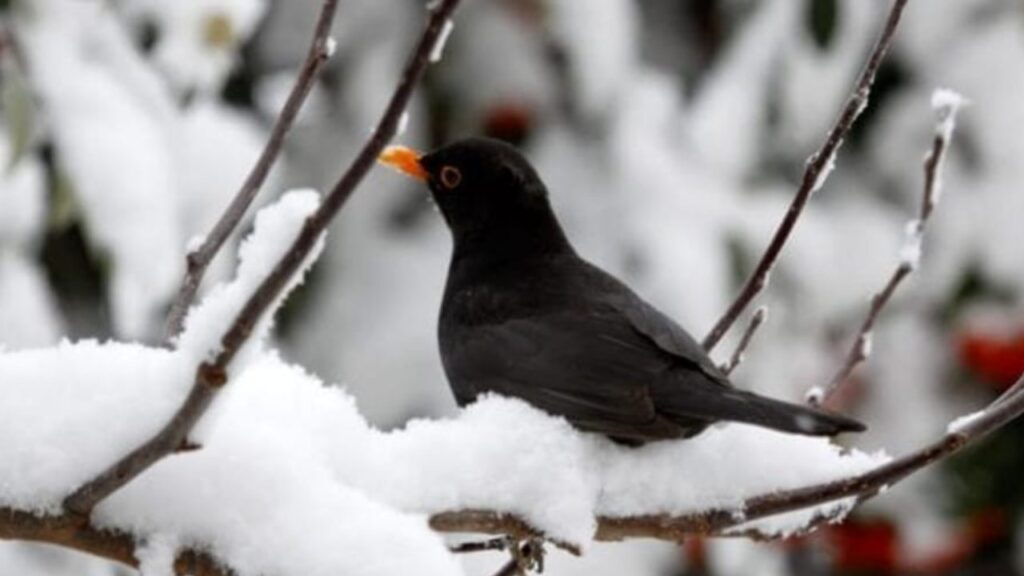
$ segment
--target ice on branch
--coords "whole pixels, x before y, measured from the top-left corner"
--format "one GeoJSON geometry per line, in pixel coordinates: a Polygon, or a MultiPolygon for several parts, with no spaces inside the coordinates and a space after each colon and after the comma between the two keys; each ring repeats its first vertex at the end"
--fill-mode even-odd
{"type": "Polygon", "coordinates": [[[325,39],[324,49],[324,53],[327,58],[333,57],[337,49],[337,40],[333,37],[329,37],[325,39]]]}
{"type": "Polygon", "coordinates": [[[931,105],[937,116],[937,121],[935,129],[936,136],[941,143],[940,154],[935,160],[936,165],[933,170],[934,180],[927,191],[928,196],[926,201],[930,207],[938,204],[941,198],[943,185],[942,176],[943,171],[941,165],[944,160],[946,150],[952,137],[955,126],[957,114],[961,107],[969,104],[968,100],[956,92],[946,89],[938,89],[933,92],[931,99],[931,105]]]}
{"type": "Polygon", "coordinates": [[[931,105],[938,117],[938,123],[936,127],[936,133],[947,141],[951,138],[952,133],[955,128],[956,117],[960,108],[968,104],[970,102],[957,92],[947,89],[937,89],[932,93],[931,100],[931,105]]]}
{"type": "Polygon", "coordinates": [[[444,22],[443,27],[438,38],[433,47],[429,56],[429,61],[433,63],[439,62],[441,60],[445,47],[454,27],[453,22],[449,19],[444,22]]]}
{"type": "Polygon", "coordinates": [[[923,226],[921,221],[916,219],[908,222],[905,228],[905,236],[899,252],[900,264],[907,267],[911,270],[916,269],[919,265],[922,253],[923,226]]]}
{"type": "Polygon", "coordinates": [[[980,410],[975,412],[964,415],[953,420],[947,426],[947,433],[952,434],[958,433],[969,426],[980,418],[985,415],[986,411],[984,410],[980,410]]]}
{"type": "Polygon", "coordinates": [[[834,169],[836,164],[836,153],[838,147],[827,158],[818,174],[816,175],[814,183],[811,189],[811,193],[816,193],[822,188],[834,169]]]}
{"type": "MultiPolygon", "coordinates": [[[[180,336],[178,348],[197,358],[203,358],[217,351],[224,329],[232,323],[247,299],[271,270],[295,239],[306,220],[319,207],[320,195],[312,190],[299,190],[286,193],[278,202],[260,211],[256,216],[253,233],[244,241],[239,250],[240,261],[236,277],[230,283],[218,286],[199,305],[192,309],[186,319],[184,333],[180,336]]],[[[278,298],[278,305],[291,289],[301,281],[305,272],[317,258],[323,246],[323,238],[319,238],[316,247],[307,259],[304,266],[278,298]]],[[[251,338],[242,351],[256,348],[269,329],[272,313],[267,313],[257,326],[255,338],[251,338]]]]}
{"type": "Polygon", "coordinates": [[[873,334],[870,330],[860,335],[857,340],[858,354],[862,358],[866,359],[871,356],[873,349],[873,334]]]}
{"type": "Polygon", "coordinates": [[[814,386],[808,390],[805,395],[805,402],[815,406],[820,405],[824,398],[824,389],[820,386],[814,386]]]}
{"type": "Polygon", "coordinates": [[[397,126],[396,135],[401,136],[406,132],[409,124],[409,115],[408,111],[404,111],[401,115],[397,126]]]}

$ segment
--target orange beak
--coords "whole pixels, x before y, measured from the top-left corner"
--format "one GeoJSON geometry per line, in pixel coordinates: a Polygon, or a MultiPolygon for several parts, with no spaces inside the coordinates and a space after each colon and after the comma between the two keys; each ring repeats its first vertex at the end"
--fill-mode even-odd
{"type": "Polygon", "coordinates": [[[412,149],[404,146],[393,145],[385,148],[378,157],[379,162],[399,171],[408,176],[421,181],[427,181],[428,173],[419,160],[421,155],[412,149]]]}

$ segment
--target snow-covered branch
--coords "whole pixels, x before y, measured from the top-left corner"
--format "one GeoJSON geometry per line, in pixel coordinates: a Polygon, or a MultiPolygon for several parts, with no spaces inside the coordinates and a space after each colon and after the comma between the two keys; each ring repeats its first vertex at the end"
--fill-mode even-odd
{"type": "MultiPolygon", "coordinates": [[[[0,539],[13,539],[51,544],[75,550],[137,568],[141,564],[136,554],[138,536],[119,531],[98,528],[71,515],[41,516],[28,512],[0,506],[0,539]]],[[[230,576],[233,572],[222,566],[208,554],[193,549],[178,551],[173,560],[174,574],[198,576],[230,576]]]]}
{"type": "MultiPolygon", "coordinates": [[[[1024,375],[1009,394],[995,401],[983,410],[966,418],[958,425],[954,422],[941,438],[913,452],[863,473],[818,484],[813,484],[794,489],[771,492],[747,498],[735,507],[710,509],[680,515],[664,514],[629,516],[600,516],[593,538],[600,541],[615,541],[630,538],[652,538],[675,541],[694,535],[717,536],[740,535],[770,539],[793,534],[765,532],[758,528],[756,521],[772,516],[846,499],[846,503],[810,520],[809,526],[841,520],[853,506],[873,497],[917,471],[966,447],[1024,414],[1024,375]]],[[[431,516],[431,527],[441,532],[475,532],[493,534],[508,534],[519,538],[544,537],[544,533],[514,515],[486,510],[464,510],[437,514],[431,516]]]]}
{"type": "Polygon", "coordinates": [[[921,254],[921,244],[927,224],[941,193],[941,168],[953,134],[956,115],[965,100],[959,95],[947,90],[936,90],[932,97],[932,106],[937,116],[937,121],[931,147],[925,158],[923,165],[924,181],[919,212],[917,218],[909,221],[906,226],[904,243],[900,251],[900,260],[883,289],[872,297],[869,308],[843,363],[823,390],[815,387],[807,396],[810,405],[822,405],[828,401],[850,376],[855,368],[870,356],[872,347],[872,333],[876,320],[905,278],[917,268],[921,254]]]}
{"type": "Polygon", "coordinates": [[[894,0],[883,29],[850,95],[822,145],[808,160],[798,189],[782,220],[752,273],[745,282],[739,293],[702,341],[705,350],[710,351],[717,345],[753,299],[765,289],[771,272],[806,205],[814,193],[822,187],[834,166],[836,155],[845,138],[866,107],[877,72],[891,45],[907,0],[894,0]]]}
{"type": "Polygon", "coordinates": [[[214,358],[201,362],[196,370],[193,386],[182,406],[158,433],[71,494],[63,503],[67,510],[87,517],[96,504],[129,482],[159,460],[185,446],[188,434],[227,381],[229,366],[271,307],[280,301],[281,296],[321,241],[326,228],[376,161],[378,154],[396,133],[401,117],[417,83],[430,62],[430,55],[460,0],[443,0],[432,7],[424,32],[414,48],[380,121],[359,153],[317,210],[310,215],[289,248],[252,292],[219,340],[219,345],[209,348],[216,351],[214,358]]]}
{"type": "Polygon", "coordinates": [[[242,219],[262,186],[283,147],[285,139],[330,55],[331,40],[329,36],[338,0],[324,0],[317,19],[309,49],[292,89],[275,121],[270,134],[259,157],[229,205],[198,247],[190,251],[186,258],[186,272],[173,303],[168,317],[166,335],[168,340],[177,337],[181,332],[186,314],[191,306],[208,267],[227,239],[242,219]]]}

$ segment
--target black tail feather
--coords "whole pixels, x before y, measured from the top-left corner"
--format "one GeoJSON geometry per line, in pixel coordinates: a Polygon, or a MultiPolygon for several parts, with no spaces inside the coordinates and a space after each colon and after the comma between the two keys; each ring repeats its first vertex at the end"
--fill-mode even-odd
{"type": "Polygon", "coordinates": [[[709,382],[706,386],[687,386],[684,391],[676,387],[670,398],[660,397],[657,402],[658,410],[670,417],[674,415],[685,419],[700,418],[712,421],[732,421],[745,423],[790,433],[814,436],[832,436],[845,432],[863,432],[868,428],[862,423],[845,416],[797,404],[788,403],[709,382]]]}

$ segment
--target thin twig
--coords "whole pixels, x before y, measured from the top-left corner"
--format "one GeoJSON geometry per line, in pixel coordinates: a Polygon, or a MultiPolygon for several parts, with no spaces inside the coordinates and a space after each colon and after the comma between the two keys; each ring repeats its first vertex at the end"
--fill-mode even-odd
{"type": "Polygon", "coordinates": [[[480,541],[472,541],[456,544],[449,546],[449,551],[456,554],[500,550],[507,550],[511,546],[515,544],[514,540],[506,536],[480,541]]]}
{"type": "Polygon", "coordinates": [[[940,116],[931,147],[923,163],[924,181],[918,218],[908,223],[908,241],[912,243],[911,254],[903,256],[883,289],[874,295],[866,315],[849,350],[843,363],[823,390],[817,387],[814,393],[807,396],[809,404],[816,406],[825,404],[848,379],[856,367],[870,356],[871,351],[872,331],[879,315],[903,281],[916,268],[922,238],[937,201],[942,165],[952,134],[952,127],[956,110],[939,110],[940,116]],[[947,121],[949,130],[942,129],[947,121]]]}
{"type": "Polygon", "coordinates": [[[743,360],[747,349],[752,339],[756,332],[766,319],[767,315],[767,307],[761,306],[756,310],[729,361],[720,368],[726,375],[730,375],[743,360]]]}
{"type": "Polygon", "coordinates": [[[868,60],[857,81],[856,85],[821,148],[812,155],[807,163],[800,185],[786,213],[759,262],[733,302],[702,341],[704,349],[710,352],[740,316],[745,308],[767,285],[769,275],[797,221],[814,191],[822,185],[835,159],[836,154],[844,139],[867,105],[870,92],[878,70],[893,40],[896,29],[907,0],[894,0],[882,33],[875,45],[868,60]]]}
{"type": "Polygon", "coordinates": [[[416,85],[430,62],[430,55],[445,25],[460,0],[443,0],[432,8],[425,29],[406,64],[399,82],[378,124],[362,149],[316,211],[307,219],[295,241],[245,303],[221,339],[219,350],[213,359],[203,362],[198,368],[193,386],[185,401],[172,418],[157,434],[70,495],[64,502],[65,509],[79,515],[87,516],[96,504],[137,476],[154,463],[182,446],[193,426],[204,413],[227,379],[227,368],[265,312],[269,309],[304,261],[341,207],[374,164],[379,153],[396,133],[399,121],[416,85]]]}
{"type": "Polygon", "coordinates": [[[186,257],[186,273],[170,310],[166,328],[165,341],[169,343],[180,334],[188,310],[192,304],[208,267],[227,239],[241,220],[258,193],[283,147],[285,138],[332,51],[330,35],[331,26],[337,5],[337,0],[324,0],[316,22],[312,39],[307,55],[289,95],[274,123],[269,137],[259,157],[229,205],[204,239],[200,246],[190,251],[186,257]]]}
{"type": "MultiPolygon", "coordinates": [[[[598,517],[594,540],[615,541],[630,538],[653,538],[672,541],[680,541],[691,535],[710,535],[715,536],[736,535],[775,538],[775,534],[759,534],[746,524],[758,519],[850,498],[859,503],[871,498],[915,472],[962,449],[1007,424],[1024,413],[1024,374],[1013,388],[1014,393],[993,402],[978,416],[957,429],[949,430],[938,440],[902,457],[859,475],[820,484],[765,494],[749,498],[738,508],[704,510],[682,515],[647,515],[628,517],[598,517]]],[[[541,532],[512,515],[484,510],[464,510],[434,514],[430,520],[431,527],[442,532],[469,532],[542,536],[541,532]]],[[[837,519],[833,518],[815,519],[818,524],[837,519]]]]}

